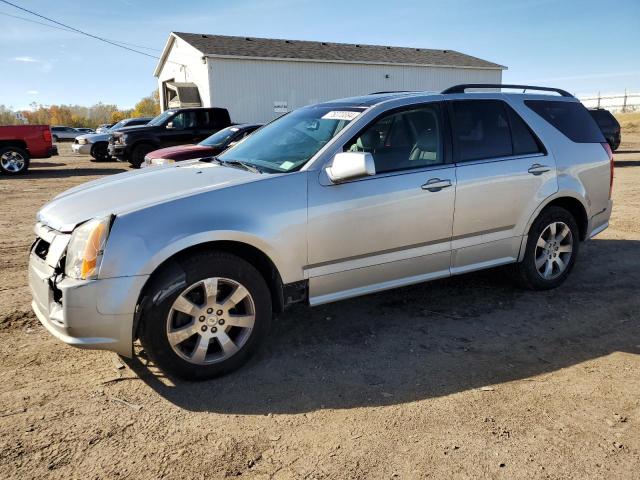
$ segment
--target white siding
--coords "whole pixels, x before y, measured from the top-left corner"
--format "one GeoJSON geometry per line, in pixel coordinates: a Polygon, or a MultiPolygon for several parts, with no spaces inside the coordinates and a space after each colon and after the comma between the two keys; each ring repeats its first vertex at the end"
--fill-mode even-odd
{"type": "Polygon", "coordinates": [[[210,102],[203,105],[229,108],[233,122],[266,122],[281,114],[274,112],[274,102],[287,102],[289,110],[317,102],[387,90],[433,90],[438,91],[455,84],[466,83],[501,83],[502,70],[404,66],[284,61],[208,58],[209,90],[206,94],[200,90],[203,101],[207,97],[210,102]]]}
{"type": "Polygon", "coordinates": [[[208,106],[211,100],[209,96],[210,89],[207,66],[202,61],[203,54],[189,44],[178,38],[174,37],[173,44],[171,48],[158,78],[158,86],[160,94],[160,104],[164,111],[164,95],[163,82],[170,80],[174,80],[177,82],[192,82],[196,84],[198,88],[203,106],[208,106]]]}

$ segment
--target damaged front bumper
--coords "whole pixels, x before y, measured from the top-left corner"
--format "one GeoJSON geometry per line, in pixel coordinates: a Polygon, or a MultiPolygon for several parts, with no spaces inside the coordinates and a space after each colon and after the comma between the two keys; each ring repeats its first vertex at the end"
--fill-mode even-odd
{"type": "Polygon", "coordinates": [[[121,277],[92,280],[77,280],[65,276],[60,271],[59,265],[69,239],[69,235],[56,232],[38,224],[36,228],[37,239],[32,248],[29,261],[29,285],[33,296],[32,307],[39,320],[52,335],[70,345],[81,348],[110,350],[125,356],[132,356],[133,322],[135,309],[139,294],[148,276],[121,277]]]}

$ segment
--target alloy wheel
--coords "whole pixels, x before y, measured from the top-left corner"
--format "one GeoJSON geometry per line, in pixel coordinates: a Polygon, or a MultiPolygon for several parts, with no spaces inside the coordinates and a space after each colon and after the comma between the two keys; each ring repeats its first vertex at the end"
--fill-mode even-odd
{"type": "Polygon", "coordinates": [[[11,150],[4,153],[0,157],[0,164],[5,171],[12,173],[17,173],[23,170],[26,164],[25,159],[21,154],[15,151],[11,150]]]}
{"type": "Polygon", "coordinates": [[[214,277],[201,280],[188,287],[175,299],[167,317],[166,330],[168,342],[175,353],[188,362],[199,365],[207,365],[223,361],[233,356],[247,343],[255,324],[255,303],[249,291],[239,282],[227,278],[214,277]]]}
{"type": "Polygon", "coordinates": [[[536,243],[535,260],[536,270],[541,277],[546,280],[550,280],[558,277],[568,268],[573,250],[573,236],[570,228],[563,222],[553,222],[546,227],[542,232],[536,243]]]}

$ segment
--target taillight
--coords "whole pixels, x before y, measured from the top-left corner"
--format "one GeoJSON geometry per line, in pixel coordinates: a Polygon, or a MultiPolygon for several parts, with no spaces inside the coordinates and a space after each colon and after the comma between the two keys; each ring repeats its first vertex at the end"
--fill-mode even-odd
{"type": "Polygon", "coordinates": [[[607,153],[609,157],[610,165],[610,180],[609,199],[611,199],[612,195],[613,182],[614,174],[614,160],[613,153],[610,146],[607,142],[603,142],[605,143],[601,143],[601,144],[607,153]]]}
{"type": "Polygon", "coordinates": [[[49,143],[52,141],[52,137],[51,132],[49,128],[45,128],[43,131],[43,137],[44,141],[49,143]]]}

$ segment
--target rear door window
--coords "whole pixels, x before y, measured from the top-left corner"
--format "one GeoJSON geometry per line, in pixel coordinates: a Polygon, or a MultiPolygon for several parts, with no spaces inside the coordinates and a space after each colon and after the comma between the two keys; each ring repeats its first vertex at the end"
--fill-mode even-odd
{"type": "Polygon", "coordinates": [[[502,101],[496,100],[465,100],[452,102],[452,112],[453,134],[458,154],[458,161],[468,161],[509,156],[513,154],[511,135],[507,113],[502,101]]]}
{"type": "Polygon", "coordinates": [[[509,118],[513,143],[513,155],[520,155],[533,154],[543,152],[539,142],[522,118],[509,106],[505,104],[509,118]]]}
{"type": "Polygon", "coordinates": [[[602,143],[606,141],[600,129],[585,107],[579,102],[554,101],[550,100],[525,100],[525,104],[572,141],[578,143],[602,143]]]}

